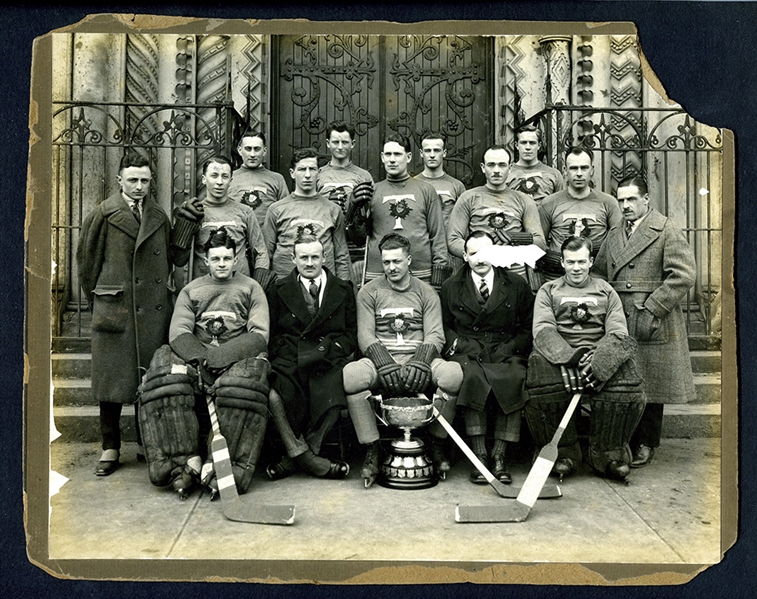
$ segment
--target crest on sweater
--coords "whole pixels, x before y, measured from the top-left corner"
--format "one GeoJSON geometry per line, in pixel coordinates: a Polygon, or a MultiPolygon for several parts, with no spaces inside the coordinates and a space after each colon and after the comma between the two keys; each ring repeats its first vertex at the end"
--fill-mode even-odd
{"type": "Polygon", "coordinates": [[[222,311],[211,311],[203,313],[202,324],[206,332],[211,338],[210,344],[216,346],[220,345],[218,339],[229,330],[226,322],[232,322],[236,320],[236,314],[232,312],[222,311]]]}
{"type": "Polygon", "coordinates": [[[389,210],[390,215],[395,218],[394,230],[403,229],[402,219],[406,218],[413,210],[410,206],[409,201],[417,202],[414,194],[401,194],[399,195],[392,195],[384,196],[382,203],[390,203],[389,210]]]}
{"type": "Polygon", "coordinates": [[[596,298],[590,297],[562,297],[560,303],[562,305],[568,303],[574,304],[570,306],[568,314],[570,319],[575,323],[572,328],[576,330],[583,330],[582,323],[587,322],[592,314],[589,307],[589,303],[595,307],[598,305],[596,298]]]}
{"type": "Polygon", "coordinates": [[[590,235],[592,225],[598,222],[595,214],[586,214],[566,213],[562,216],[564,224],[571,221],[568,226],[568,235],[572,237],[589,237],[590,235]]]}
{"type": "Polygon", "coordinates": [[[382,309],[380,318],[387,327],[389,331],[395,333],[397,346],[405,344],[404,335],[410,327],[414,312],[413,308],[408,307],[404,308],[382,309]]]}
{"type": "Polygon", "coordinates": [[[323,222],[310,219],[296,219],[292,221],[292,226],[295,227],[295,235],[298,236],[305,234],[319,237],[321,232],[325,229],[324,223],[323,222]]]}
{"type": "Polygon", "coordinates": [[[241,203],[255,209],[262,205],[263,198],[266,196],[266,188],[255,187],[244,192],[241,199],[241,203]]]}

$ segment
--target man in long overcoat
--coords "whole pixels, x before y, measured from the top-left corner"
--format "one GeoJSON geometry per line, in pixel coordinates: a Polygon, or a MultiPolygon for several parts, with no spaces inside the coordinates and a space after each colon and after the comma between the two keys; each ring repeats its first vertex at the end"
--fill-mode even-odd
{"type": "Polygon", "coordinates": [[[664,403],[686,403],[695,398],[695,393],[684,317],[680,305],[695,282],[696,265],[693,253],[682,231],[673,225],[668,218],[649,206],[647,183],[642,176],[630,176],[619,183],[617,191],[618,202],[626,225],[613,227],[597,256],[595,272],[608,280],[620,296],[627,320],[629,333],[638,343],[636,365],[645,382],[648,403],[631,441],[634,457],[632,467],[646,466],[660,443],[664,403]]]}
{"type": "Polygon", "coordinates": [[[341,409],[347,406],[341,372],[357,348],[357,322],[354,290],[351,283],[340,279],[323,267],[323,246],[314,234],[301,234],[294,241],[294,268],[289,275],[275,284],[268,294],[271,323],[270,359],[272,367],[270,407],[274,421],[288,454],[279,462],[268,467],[267,474],[274,480],[293,472],[295,464],[313,475],[339,478],[348,472],[348,466],[341,462],[332,462],[319,456],[322,440],[334,425],[341,409]]]}
{"type": "MultiPolygon", "coordinates": [[[[473,231],[465,241],[464,257],[466,265],[442,285],[441,298],[447,352],[448,358],[461,364],[464,376],[457,404],[466,408],[464,413],[466,429],[475,453],[486,464],[487,401],[491,412],[496,414],[493,428],[494,446],[491,453],[493,474],[502,482],[508,483],[512,480],[504,461],[507,442],[519,442],[521,414],[525,401],[523,390],[528,358],[531,348],[531,332],[534,298],[526,279],[506,269],[494,267],[482,257],[486,248],[494,245],[491,237],[485,231],[473,231]]],[[[484,477],[475,467],[471,474],[471,481],[475,483],[487,483],[484,477]]]]}
{"type": "Polygon", "coordinates": [[[170,220],[162,209],[148,196],[151,174],[149,162],[137,154],[127,153],[121,161],[118,179],[120,190],[103,201],[87,215],[83,223],[77,253],[78,271],[82,289],[92,312],[92,395],[99,403],[103,453],[95,471],[98,476],[110,475],[118,466],[121,441],[119,422],[123,404],[134,403],[141,375],[148,368],[154,352],[166,341],[172,308],[172,300],[169,285],[170,264],[169,251],[170,220]]]}

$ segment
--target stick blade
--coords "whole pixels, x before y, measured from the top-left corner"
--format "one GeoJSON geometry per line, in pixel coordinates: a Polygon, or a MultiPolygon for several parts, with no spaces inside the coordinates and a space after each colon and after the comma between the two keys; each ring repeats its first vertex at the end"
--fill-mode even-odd
{"type": "Polygon", "coordinates": [[[515,502],[505,504],[489,506],[456,506],[455,517],[455,521],[459,523],[499,523],[522,522],[526,520],[532,508],[516,500],[515,502]]]}
{"type": "Polygon", "coordinates": [[[245,504],[240,500],[231,503],[229,506],[223,506],[223,513],[226,518],[233,521],[261,524],[274,525],[293,525],[295,518],[295,505],[271,505],[245,504]]]}

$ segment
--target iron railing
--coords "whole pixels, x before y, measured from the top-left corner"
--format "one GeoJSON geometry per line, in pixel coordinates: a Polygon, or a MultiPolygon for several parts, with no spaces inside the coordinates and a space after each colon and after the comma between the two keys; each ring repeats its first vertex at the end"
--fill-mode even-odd
{"type": "Polygon", "coordinates": [[[719,332],[714,322],[718,294],[721,288],[722,230],[722,138],[719,130],[699,124],[680,108],[647,108],[617,109],[562,105],[550,105],[521,125],[534,124],[541,129],[544,141],[544,161],[563,171],[566,152],[578,146],[592,150],[595,168],[593,183],[597,188],[614,195],[617,183],[625,176],[638,173],[648,180],[651,203],[684,231],[695,254],[698,269],[696,285],[688,297],[684,308],[690,337],[706,337],[716,343],[719,332]]]}
{"type": "Polygon", "coordinates": [[[84,216],[101,201],[117,189],[118,163],[126,150],[130,149],[146,156],[153,166],[153,181],[149,194],[169,214],[186,198],[198,195],[198,170],[205,159],[215,154],[223,154],[231,159],[233,142],[243,125],[237,117],[231,102],[207,104],[133,104],[121,102],[72,102],[54,102],[53,123],[52,257],[55,264],[52,287],[52,331],[54,337],[80,337],[88,335],[86,320],[86,303],[80,295],[75,258],[75,251],[84,216]]]}

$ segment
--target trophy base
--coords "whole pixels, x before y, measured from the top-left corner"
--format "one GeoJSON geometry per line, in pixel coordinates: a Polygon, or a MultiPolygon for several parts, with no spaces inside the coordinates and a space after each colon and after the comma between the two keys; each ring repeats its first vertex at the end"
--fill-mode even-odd
{"type": "Polygon", "coordinates": [[[426,453],[425,444],[420,440],[412,438],[408,440],[396,440],[392,442],[380,467],[377,479],[378,484],[384,487],[398,489],[420,489],[431,488],[438,484],[438,479],[432,462],[426,453]]]}

